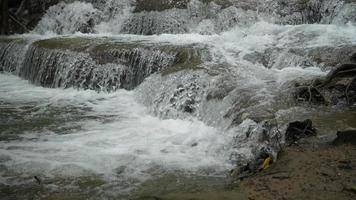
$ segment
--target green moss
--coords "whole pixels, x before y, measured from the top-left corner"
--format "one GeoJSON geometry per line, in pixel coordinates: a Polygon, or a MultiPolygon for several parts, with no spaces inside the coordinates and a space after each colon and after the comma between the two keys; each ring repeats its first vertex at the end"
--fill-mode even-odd
{"type": "Polygon", "coordinates": [[[52,38],[38,41],[34,42],[34,45],[42,48],[51,49],[58,49],[76,51],[80,52],[87,51],[93,53],[98,53],[107,51],[115,49],[130,49],[144,46],[144,44],[140,44],[140,42],[118,42],[111,39],[105,38],[94,38],[76,37],[72,38],[66,37],[61,37],[59,38],[52,38]]]}
{"type": "MultiPolygon", "coordinates": [[[[106,43],[99,44],[94,46],[91,50],[91,52],[95,54],[98,53],[106,52],[112,50],[127,49],[131,49],[140,47],[139,43],[132,43],[114,42],[104,42],[106,43]]],[[[141,47],[144,47],[142,44],[141,47]]]]}
{"type": "Polygon", "coordinates": [[[99,64],[113,63],[117,62],[118,57],[118,53],[122,52],[119,50],[124,50],[131,51],[136,48],[145,49],[151,51],[160,51],[169,54],[177,55],[171,67],[163,70],[162,75],[166,75],[172,73],[184,70],[194,70],[203,69],[198,66],[202,63],[200,54],[198,50],[193,47],[187,46],[177,46],[164,44],[162,45],[149,44],[141,43],[141,41],[129,42],[119,42],[111,39],[105,38],[97,38],[93,39],[89,38],[82,38],[78,37],[74,38],[68,38],[65,37],[61,38],[54,38],[43,40],[38,41],[33,44],[41,48],[52,49],[67,50],[79,52],[85,52],[89,53],[94,60],[99,64]]]}
{"type": "Polygon", "coordinates": [[[201,57],[198,52],[195,49],[184,47],[181,48],[177,49],[177,52],[175,60],[172,66],[162,71],[162,75],[164,76],[172,73],[184,70],[195,70],[204,69],[198,65],[202,64],[201,57]]]}
{"type": "Polygon", "coordinates": [[[60,49],[76,51],[83,51],[93,44],[93,40],[86,38],[77,37],[75,38],[54,38],[43,40],[37,41],[33,44],[35,45],[42,48],[51,49],[60,49]]]}

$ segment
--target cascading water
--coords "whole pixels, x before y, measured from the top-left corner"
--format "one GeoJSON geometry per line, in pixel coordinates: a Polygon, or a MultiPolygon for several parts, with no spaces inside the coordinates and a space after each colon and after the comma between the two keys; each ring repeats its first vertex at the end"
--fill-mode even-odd
{"type": "Polygon", "coordinates": [[[298,119],[290,114],[298,107],[292,99],[291,86],[296,82],[326,75],[329,69],[348,59],[348,55],[356,50],[355,3],[348,1],[315,0],[302,2],[297,0],[285,2],[254,0],[244,1],[154,0],[96,1],[87,0],[62,2],[50,8],[34,30],[29,34],[0,38],[0,112],[0,187],[18,187],[21,192],[15,197],[26,199],[35,175],[45,181],[44,192],[33,194],[31,198],[39,199],[68,190],[80,190],[88,199],[126,198],[133,188],[148,179],[172,173],[196,176],[209,176],[222,177],[237,164],[251,161],[262,149],[275,155],[279,149],[279,130],[265,120],[275,119],[283,131],[288,120],[298,119]],[[79,181],[88,181],[88,177],[95,185],[82,188],[79,181]]]}

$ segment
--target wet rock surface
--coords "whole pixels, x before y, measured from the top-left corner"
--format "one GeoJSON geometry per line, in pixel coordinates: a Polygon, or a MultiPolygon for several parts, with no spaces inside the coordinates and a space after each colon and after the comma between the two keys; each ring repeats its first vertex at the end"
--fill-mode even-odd
{"type": "Polygon", "coordinates": [[[9,10],[10,18],[8,22],[9,24],[9,30],[7,30],[8,34],[21,33],[27,32],[35,27],[50,6],[54,5],[60,2],[59,0],[38,0],[34,1],[26,0],[10,0],[9,3],[9,10]]]}
{"type": "Polygon", "coordinates": [[[306,120],[302,122],[298,121],[289,123],[289,124],[286,131],[285,138],[286,143],[290,145],[290,144],[294,144],[298,142],[298,140],[302,139],[303,138],[312,136],[316,136],[316,130],[313,126],[312,121],[309,119],[306,120]]]}
{"type": "MultiPolygon", "coordinates": [[[[356,63],[341,63],[336,66],[322,79],[316,79],[312,81],[312,83],[301,85],[297,84],[296,87],[295,98],[297,101],[301,101],[319,105],[323,104],[351,106],[352,107],[354,106],[356,99],[356,63]]],[[[353,56],[355,54],[349,54],[348,60],[352,62],[354,61],[353,56]]]]}
{"type": "Polygon", "coordinates": [[[338,131],[337,133],[337,137],[333,142],[333,144],[337,145],[344,144],[351,144],[355,145],[356,143],[356,130],[348,130],[344,131],[338,131]]]}

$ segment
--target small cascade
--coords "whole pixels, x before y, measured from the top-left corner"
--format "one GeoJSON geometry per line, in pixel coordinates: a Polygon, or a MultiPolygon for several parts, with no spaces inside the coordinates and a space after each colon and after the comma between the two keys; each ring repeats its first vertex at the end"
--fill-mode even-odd
{"type": "MultiPolygon", "coordinates": [[[[133,89],[137,86],[147,77],[152,74],[159,72],[168,73],[171,71],[177,70],[185,64],[198,64],[199,54],[192,46],[151,45],[136,43],[126,43],[104,40],[94,40],[83,38],[55,38],[51,39],[36,41],[28,48],[27,53],[23,54],[24,62],[18,63],[19,59],[14,59],[16,49],[3,49],[5,55],[14,52],[13,56],[4,56],[3,63],[3,71],[12,72],[19,67],[19,76],[30,81],[35,84],[40,86],[56,88],[67,88],[71,87],[101,91],[114,91],[120,88],[133,89]]],[[[16,43],[9,43],[7,48],[23,48],[23,46],[16,46],[16,43]]]]}
{"type": "Polygon", "coordinates": [[[20,39],[14,39],[8,38],[10,39],[0,39],[0,72],[7,72],[16,73],[20,65],[21,66],[22,66],[24,58],[25,58],[26,50],[27,50],[26,43],[24,40],[20,39]]]}

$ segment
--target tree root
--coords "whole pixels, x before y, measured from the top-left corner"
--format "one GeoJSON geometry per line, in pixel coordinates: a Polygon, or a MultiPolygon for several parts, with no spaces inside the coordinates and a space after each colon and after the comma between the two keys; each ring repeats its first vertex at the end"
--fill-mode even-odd
{"type": "Polygon", "coordinates": [[[313,84],[312,84],[308,86],[300,86],[296,88],[300,90],[297,93],[297,98],[302,97],[300,98],[305,99],[307,99],[308,103],[310,103],[310,105],[313,101],[314,100],[318,102],[325,103],[326,103],[325,97],[323,96],[318,88],[313,86],[313,84]],[[303,96],[302,98],[303,94],[306,96],[304,98],[303,96]],[[307,93],[307,95],[304,94],[304,93],[308,92],[307,93]]]}
{"type": "MultiPolygon", "coordinates": [[[[318,84],[314,81],[310,85],[302,86],[297,87],[297,96],[296,94],[297,99],[303,99],[311,104],[314,102],[312,101],[325,103],[326,101],[325,97],[324,97],[320,91],[323,90],[329,90],[332,88],[329,86],[333,86],[332,81],[336,78],[344,77],[348,77],[353,78],[347,84],[346,88],[341,90],[344,90],[344,92],[346,99],[347,104],[351,104],[352,102],[352,98],[350,98],[350,90],[354,90],[355,89],[351,86],[356,82],[356,63],[344,63],[339,66],[333,70],[329,72],[325,79],[325,80],[318,84]]],[[[356,60],[356,52],[355,54],[351,56],[350,60],[353,62],[355,58],[355,62],[356,60]]]]}
{"type": "Polygon", "coordinates": [[[326,86],[327,85],[335,78],[342,75],[345,76],[350,75],[354,73],[355,73],[356,76],[356,64],[354,63],[346,63],[341,65],[335,69],[329,72],[327,76],[326,75],[326,79],[319,87],[321,88],[326,86]]]}

